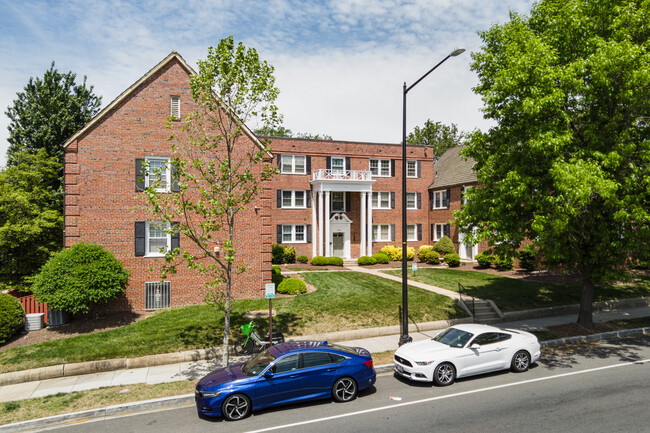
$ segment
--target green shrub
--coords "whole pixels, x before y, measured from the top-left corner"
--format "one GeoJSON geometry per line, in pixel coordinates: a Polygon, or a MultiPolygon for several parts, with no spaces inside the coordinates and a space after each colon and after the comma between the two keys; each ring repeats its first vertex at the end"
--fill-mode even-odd
{"type": "Polygon", "coordinates": [[[428,252],[433,250],[433,246],[431,245],[423,245],[419,247],[417,254],[418,260],[421,262],[427,262],[426,257],[426,255],[428,252]]]}
{"type": "Polygon", "coordinates": [[[513,269],[514,267],[514,258],[512,257],[508,257],[500,255],[496,256],[494,260],[494,264],[497,270],[504,271],[508,271],[513,269]]]}
{"type": "Polygon", "coordinates": [[[444,257],[445,264],[446,262],[449,267],[459,267],[461,262],[460,260],[460,256],[458,254],[452,253],[450,254],[446,254],[444,257]]]}
{"type": "Polygon", "coordinates": [[[284,248],[284,259],[285,263],[290,264],[292,264],[296,262],[296,252],[294,247],[293,246],[289,246],[284,248]]]}
{"type": "Polygon", "coordinates": [[[278,266],[272,266],[272,282],[275,284],[276,290],[279,285],[285,278],[282,274],[281,272],[281,268],[278,266]]]}
{"type": "Polygon", "coordinates": [[[275,243],[273,244],[272,245],[272,264],[283,264],[285,259],[284,247],[279,244],[275,243]]]}
{"type": "Polygon", "coordinates": [[[69,248],[61,251],[49,259],[35,279],[32,290],[41,303],[47,303],[49,308],[63,310],[73,314],[80,313],[88,313],[92,305],[113,299],[123,294],[129,275],[128,271],[124,269],[123,264],[115,258],[111,252],[96,244],[78,243],[69,248]]]}
{"type": "Polygon", "coordinates": [[[301,280],[297,278],[289,278],[282,281],[276,290],[278,293],[295,295],[300,294],[306,293],[307,289],[305,283],[301,280]]]}
{"type": "Polygon", "coordinates": [[[527,271],[534,271],[537,266],[537,261],[536,257],[537,253],[535,247],[531,244],[525,246],[522,250],[518,252],[519,266],[527,271]]]}
{"type": "Polygon", "coordinates": [[[450,238],[446,236],[444,236],[433,246],[433,250],[437,252],[442,256],[444,256],[447,254],[455,254],[456,252],[454,245],[450,238]]]}
{"type": "Polygon", "coordinates": [[[362,256],[358,258],[357,262],[360,266],[373,265],[377,263],[377,262],[373,257],[367,256],[362,256]]]}
{"type": "Polygon", "coordinates": [[[440,257],[439,253],[431,249],[427,251],[426,252],[424,256],[424,261],[429,264],[433,264],[435,265],[440,264],[440,257]]]}
{"type": "Polygon", "coordinates": [[[281,274],[281,268],[278,266],[272,266],[272,273],[275,274],[281,274]]]}
{"type": "Polygon", "coordinates": [[[371,256],[375,260],[377,264],[387,264],[391,261],[390,260],[389,256],[383,253],[379,252],[380,253],[376,253],[371,256]]]}
{"type": "Polygon", "coordinates": [[[18,299],[8,294],[0,293],[0,344],[4,343],[19,331],[23,326],[23,320],[25,313],[18,299]]]}
{"type": "Polygon", "coordinates": [[[308,257],[305,255],[300,255],[296,257],[296,260],[297,262],[305,264],[308,263],[308,257]]]}
{"type": "Polygon", "coordinates": [[[339,257],[332,257],[316,256],[310,261],[311,265],[318,266],[326,266],[330,265],[337,266],[343,266],[343,259],[339,257]]]}
{"type": "Polygon", "coordinates": [[[483,252],[478,254],[475,258],[478,263],[480,269],[485,269],[490,268],[493,262],[494,258],[494,257],[491,253],[487,252],[483,252]]]}

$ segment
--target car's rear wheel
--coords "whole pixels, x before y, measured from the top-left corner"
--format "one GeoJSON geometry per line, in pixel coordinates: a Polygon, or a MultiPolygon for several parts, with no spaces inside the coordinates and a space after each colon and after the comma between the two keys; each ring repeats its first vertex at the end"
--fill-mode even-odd
{"type": "Polygon", "coordinates": [[[337,380],[334,384],[332,390],[332,395],[335,400],[339,402],[345,402],[353,400],[356,396],[357,392],[357,385],[354,379],[347,377],[342,377],[337,380]]]}
{"type": "Polygon", "coordinates": [[[446,362],[443,362],[436,367],[434,371],[433,380],[436,385],[441,386],[446,386],[450,385],[455,381],[456,373],[454,366],[450,363],[446,362]]]}
{"type": "Polygon", "coordinates": [[[247,396],[240,394],[234,394],[228,397],[227,397],[222,406],[222,414],[225,419],[230,421],[234,421],[242,419],[249,415],[251,411],[251,402],[247,396]]]}
{"type": "Polygon", "coordinates": [[[530,356],[528,352],[524,350],[519,350],[521,351],[516,352],[513,357],[511,363],[511,370],[514,372],[523,372],[527,371],[530,365],[530,356]]]}

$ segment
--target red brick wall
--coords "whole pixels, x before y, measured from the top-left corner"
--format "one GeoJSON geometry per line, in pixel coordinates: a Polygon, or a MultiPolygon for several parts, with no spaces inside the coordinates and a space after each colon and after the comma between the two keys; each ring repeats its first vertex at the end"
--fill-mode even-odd
{"type": "MultiPolygon", "coordinates": [[[[395,224],[395,242],[373,242],[373,254],[387,244],[401,246],[402,166],[402,146],[398,144],[385,144],[338,141],[324,141],[270,137],[272,150],[276,156],[275,163],[277,165],[277,155],[287,154],[311,156],[311,171],[327,168],[326,156],[341,156],[350,157],[350,170],[369,171],[369,158],[395,159],[395,174],[390,177],[374,177],[375,182],[372,187],[373,192],[386,191],[395,192],[395,209],[373,209],[372,214],[373,224],[395,224]]],[[[407,160],[421,160],[421,178],[407,178],[407,192],[421,192],[421,209],[407,211],[407,224],[422,224],[422,242],[410,241],[407,245],[416,248],[428,242],[428,215],[429,203],[428,188],[433,180],[433,150],[422,146],[407,146],[407,160]]],[[[273,242],[277,241],[275,232],[277,224],[312,224],[312,209],[278,209],[277,200],[273,201],[271,208],[273,242]]],[[[360,193],[355,192],[351,194],[351,207],[345,214],[352,220],[351,233],[351,257],[358,257],[360,252],[360,193]]],[[[279,174],[273,179],[273,199],[278,189],[310,190],[311,172],[304,175],[286,174],[279,174]]],[[[297,256],[303,254],[312,257],[312,243],[293,243],[287,244],[295,247],[297,256]]]]}
{"type": "MultiPolygon", "coordinates": [[[[134,225],[136,221],[154,220],[147,210],[143,192],[135,192],[135,159],[148,156],[171,157],[171,146],[168,140],[170,132],[164,125],[170,113],[170,95],[180,95],[182,115],[196,109],[191,97],[188,72],[176,59],[172,59],[74,142],[66,148],[65,184],[65,245],[70,246],[77,242],[91,242],[99,244],[112,251],[131,273],[126,294],[130,309],[144,309],[144,283],[160,281],[159,269],[162,259],[135,256],[134,225]]],[[[270,200],[268,196],[271,190],[268,182],[257,202],[241,213],[237,221],[237,256],[250,270],[237,278],[233,284],[234,298],[262,296],[265,282],[270,282],[270,200]]],[[[166,280],[171,281],[172,306],[200,303],[204,300],[203,277],[181,265],[177,274],[168,276],[166,280]]],[[[253,144],[249,139],[242,139],[241,150],[246,152],[253,144]]],[[[191,247],[191,242],[181,235],[181,248],[191,247]]]]}

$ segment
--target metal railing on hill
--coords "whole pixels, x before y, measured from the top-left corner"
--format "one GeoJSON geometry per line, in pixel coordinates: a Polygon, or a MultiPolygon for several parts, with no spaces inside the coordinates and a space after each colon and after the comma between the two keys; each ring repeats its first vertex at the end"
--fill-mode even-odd
{"type": "Polygon", "coordinates": [[[460,301],[470,310],[472,318],[476,320],[475,307],[475,300],[473,296],[469,292],[459,281],[458,284],[458,290],[460,301]],[[464,294],[465,298],[462,298],[464,294]]]}

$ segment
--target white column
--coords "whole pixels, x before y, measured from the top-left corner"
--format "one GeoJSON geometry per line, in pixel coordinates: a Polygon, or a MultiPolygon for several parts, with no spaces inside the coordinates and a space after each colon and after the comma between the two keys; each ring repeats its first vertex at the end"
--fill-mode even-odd
{"type": "Polygon", "coordinates": [[[312,193],[312,222],[312,257],[317,256],[317,216],[316,211],[317,205],[316,200],[312,193]]]}
{"type": "Polygon", "coordinates": [[[319,190],[318,195],[318,216],[319,220],[318,225],[318,255],[323,257],[323,231],[324,227],[323,214],[323,192],[319,190]]]}
{"type": "Polygon", "coordinates": [[[325,245],[325,257],[331,257],[330,238],[330,191],[325,191],[325,210],[324,214],[325,218],[325,235],[324,239],[325,245]]]}
{"type": "Polygon", "coordinates": [[[368,201],[367,199],[368,205],[368,222],[367,227],[368,231],[367,242],[367,250],[366,254],[368,255],[372,255],[372,191],[371,193],[370,191],[368,201]]]}
{"type": "Polygon", "coordinates": [[[360,247],[360,256],[366,256],[366,237],[367,233],[366,214],[366,206],[367,206],[366,202],[367,192],[361,192],[361,199],[360,228],[361,232],[360,247]]]}

